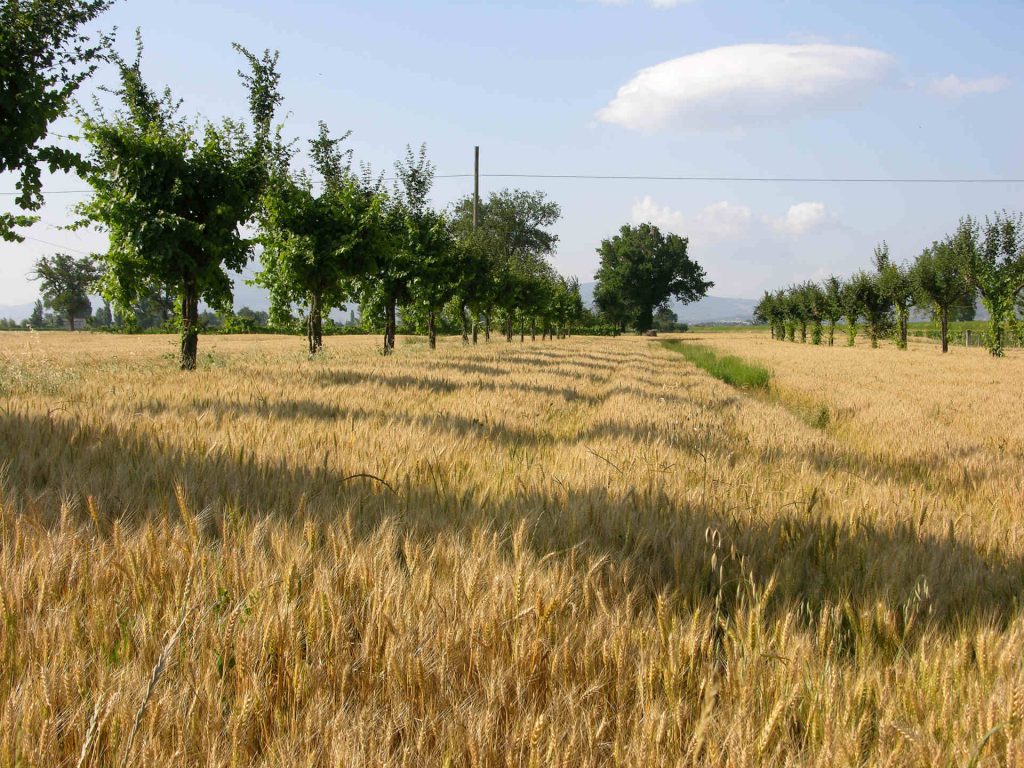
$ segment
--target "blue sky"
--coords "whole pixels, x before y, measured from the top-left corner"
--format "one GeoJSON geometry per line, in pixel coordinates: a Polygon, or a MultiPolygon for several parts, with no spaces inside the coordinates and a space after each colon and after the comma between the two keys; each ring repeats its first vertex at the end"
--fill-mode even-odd
{"type": "MultiPolygon", "coordinates": [[[[122,0],[104,18],[105,26],[118,25],[121,50],[131,52],[133,28],[141,27],[145,44],[144,71],[153,85],[169,85],[190,112],[212,117],[245,114],[245,97],[235,73],[241,63],[229,44],[279,49],[287,135],[306,139],[323,119],[336,133],[351,129],[355,158],[387,171],[408,145],[425,142],[440,174],[469,173],[474,145],[480,145],[482,173],[810,177],[921,177],[1024,178],[1024,144],[1020,139],[1024,67],[1018,32],[1024,28],[1024,2],[757,2],[753,0],[665,0],[397,3],[196,1],[158,2],[122,0]]],[[[716,295],[755,297],[765,288],[835,272],[843,275],[867,264],[874,243],[885,238],[899,258],[909,258],[953,228],[961,215],[1024,208],[1024,184],[942,185],[499,179],[483,178],[482,193],[508,186],[543,190],[563,207],[556,267],[589,281],[597,265],[596,245],[624,223],[648,220],[691,237],[691,253],[716,283],[716,295]]],[[[85,251],[102,248],[101,234],[61,231],[74,195],[52,195],[28,243],[0,245],[0,305],[32,301],[38,290],[26,277],[36,256],[58,250],[38,239],[85,251]]],[[[435,187],[435,202],[442,206],[471,191],[471,179],[441,179],[435,187]]],[[[60,176],[46,181],[50,190],[81,189],[81,180],[60,176]]],[[[0,191],[13,191],[14,179],[2,176],[0,191]]]]}

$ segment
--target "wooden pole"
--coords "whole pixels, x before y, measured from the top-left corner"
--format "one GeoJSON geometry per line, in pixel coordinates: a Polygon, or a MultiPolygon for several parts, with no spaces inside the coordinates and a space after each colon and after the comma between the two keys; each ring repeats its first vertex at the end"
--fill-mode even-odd
{"type": "Polygon", "coordinates": [[[474,186],[473,209],[473,229],[477,229],[478,219],[479,195],[479,146],[476,146],[474,152],[474,186]]]}

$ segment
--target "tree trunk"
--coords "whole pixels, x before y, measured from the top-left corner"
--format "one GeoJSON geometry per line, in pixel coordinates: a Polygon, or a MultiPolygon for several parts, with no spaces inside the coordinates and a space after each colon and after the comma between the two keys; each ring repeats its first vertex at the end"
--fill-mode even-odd
{"type": "Polygon", "coordinates": [[[472,342],[474,345],[478,343],[478,332],[480,319],[480,315],[478,313],[472,325],[472,342]]]}
{"type": "Polygon", "coordinates": [[[900,308],[897,310],[898,316],[898,330],[897,345],[899,349],[906,350],[908,339],[908,325],[909,309],[900,308]]]}
{"type": "Polygon", "coordinates": [[[521,318],[520,321],[519,331],[520,339],[520,343],[523,343],[525,339],[525,319],[521,318]]]}
{"type": "Polygon", "coordinates": [[[68,314],[69,330],[73,331],[75,330],[74,325],[74,317],[73,313],[69,311],[68,314]]]}
{"type": "Polygon", "coordinates": [[[828,346],[833,346],[834,342],[835,326],[836,324],[834,320],[830,319],[829,321],[828,334],[828,346]]]}
{"type": "Polygon", "coordinates": [[[645,307],[641,312],[637,324],[637,331],[641,334],[653,328],[653,307],[645,307]]]}
{"type": "Polygon", "coordinates": [[[531,330],[531,341],[536,342],[536,322],[535,318],[531,318],[530,328],[531,330]]]}
{"type": "Polygon", "coordinates": [[[395,346],[396,320],[396,301],[394,297],[389,297],[386,307],[386,319],[384,343],[384,354],[388,355],[393,353],[395,346]]]}
{"type": "Polygon", "coordinates": [[[428,313],[428,339],[429,347],[432,351],[436,349],[436,313],[432,308],[428,313]]]}
{"type": "Polygon", "coordinates": [[[948,353],[948,308],[944,307],[940,311],[941,339],[942,353],[948,353]]]}
{"type": "Polygon", "coordinates": [[[309,315],[307,319],[307,338],[309,355],[313,356],[322,350],[323,345],[322,336],[322,299],[319,294],[313,293],[310,298],[310,304],[309,315]]]}
{"type": "Polygon", "coordinates": [[[504,329],[507,343],[511,343],[513,335],[514,330],[513,325],[513,319],[509,316],[505,321],[505,327],[504,329]]]}
{"type": "Polygon", "coordinates": [[[193,285],[186,285],[182,301],[182,321],[180,367],[183,370],[195,370],[197,363],[198,325],[198,289],[193,285]]]}
{"type": "Polygon", "coordinates": [[[469,315],[465,304],[461,304],[462,330],[462,342],[464,345],[469,343],[469,315]]]}
{"type": "Polygon", "coordinates": [[[485,341],[489,343],[491,334],[490,331],[490,315],[485,313],[484,318],[485,341]]]}

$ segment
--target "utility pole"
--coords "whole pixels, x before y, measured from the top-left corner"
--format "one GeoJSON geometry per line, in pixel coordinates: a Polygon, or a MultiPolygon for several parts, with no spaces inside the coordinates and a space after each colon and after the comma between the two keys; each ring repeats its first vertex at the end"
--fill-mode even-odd
{"type": "Polygon", "coordinates": [[[479,195],[479,146],[475,146],[474,157],[474,186],[473,209],[473,229],[477,229],[478,219],[479,195]]]}

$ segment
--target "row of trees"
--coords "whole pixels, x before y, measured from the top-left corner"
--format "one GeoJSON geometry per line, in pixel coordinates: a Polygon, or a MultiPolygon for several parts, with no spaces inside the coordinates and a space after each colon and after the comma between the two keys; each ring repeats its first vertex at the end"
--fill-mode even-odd
{"type": "Polygon", "coordinates": [[[46,303],[70,323],[89,314],[88,290],[99,291],[122,317],[151,298],[173,296],[181,330],[181,367],[195,368],[201,302],[227,313],[232,301],[231,271],[240,271],[261,248],[261,266],[254,281],[271,292],[271,322],[288,323],[295,306],[305,315],[309,352],[315,355],[323,346],[323,316],[349,302],[359,302],[364,320],[383,330],[385,354],[394,350],[398,318],[425,331],[433,349],[441,316],[458,315],[464,341],[477,341],[479,327],[489,340],[492,322],[499,322],[508,341],[518,323],[520,333],[565,334],[584,317],[578,282],[558,275],[549,262],[558,238],[548,230],[560,217],[560,207],[540,193],[507,190],[491,194],[474,216],[472,199],[463,199],[448,211],[437,210],[429,200],[435,171],[422,148],[395,165],[395,184],[389,189],[365,167],[360,175],[351,169],[351,152],[321,124],[318,136],[309,143],[310,170],[293,171],[295,145],[284,141],[273,117],[281,101],[276,54],[267,51],[258,56],[235,44],[248,66],[240,75],[249,97],[250,119],[214,122],[185,119],[170,91],[156,92],[142,78],[140,41],[133,62],[108,53],[119,74],[116,109],[81,114],[82,133],[92,149],[80,167],[94,194],[78,207],[79,227],[94,226],[108,233],[110,246],[97,263],[60,254],[39,260],[34,277],[42,281],[46,303]]]}
{"type": "MultiPolygon", "coordinates": [[[[364,321],[381,327],[386,354],[393,350],[398,318],[426,332],[433,348],[439,324],[455,316],[464,340],[490,337],[493,322],[510,341],[518,325],[519,334],[564,334],[576,324],[596,320],[584,309],[578,282],[558,276],[549,262],[558,238],[549,229],[560,217],[559,207],[541,194],[516,190],[494,193],[477,207],[467,197],[446,212],[435,209],[428,200],[435,172],[422,149],[396,165],[394,186],[389,190],[367,170],[354,174],[343,136],[333,138],[324,124],[310,146],[311,169],[293,172],[296,153],[273,120],[281,101],[276,52],[257,55],[236,44],[248,67],[239,73],[249,96],[249,121],[185,119],[169,91],[156,92],[142,79],[140,40],[134,61],[125,61],[112,50],[110,36],[89,36],[81,31],[109,7],[109,0],[12,0],[3,6],[5,100],[13,100],[0,126],[1,170],[20,173],[18,205],[29,214],[41,205],[40,164],[80,172],[94,191],[79,207],[79,227],[94,226],[108,233],[110,245],[98,264],[58,254],[36,264],[46,303],[70,324],[90,311],[86,290],[98,290],[113,307],[110,321],[131,324],[134,308],[155,304],[162,314],[171,295],[181,328],[181,366],[195,368],[201,301],[226,315],[232,300],[231,272],[241,270],[262,247],[261,268],[254,280],[272,293],[271,321],[285,321],[297,305],[304,312],[310,354],[322,348],[324,314],[353,300],[361,304],[364,321]],[[51,123],[68,110],[81,83],[105,60],[117,68],[116,108],[80,113],[81,131],[90,148],[87,157],[43,144],[51,123]]],[[[598,302],[604,316],[621,328],[649,329],[671,294],[685,300],[701,297],[710,285],[700,268],[686,257],[686,240],[642,224],[603,242],[598,302]]],[[[16,226],[32,223],[28,215],[2,219],[0,235],[17,239],[16,226]]]]}
{"type": "Polygon", "coordinates": [[[853,346],[861,320],[874,348],[880,338],[891,332],[898,348],[907,349],[909,315],[915,307],[930,312],[939,323],[942,352],[948,352],[949,320],[973,316],[975,297],[979,295],[990,316],[990,331],[987,337],[987,346],[993,356],[1002,356],[1008,331],[1020,329],[1015,303],[1024,304],[1024,218],[1019,214],[999,212],[981,222],[970,217],[962,219],[954,233],[924,249],[912,263],[894,261],[885,242],[874,249],[873,270],[861,270],[845,280],[832,276],[821,283],[808,282],[772,292],[766,292],[755,308],[755,319],[770,326],[773,338],[808,341],[819,345],[825,337],[832,346],[837,324],[844,321],[848,345],[853,346]]]}

